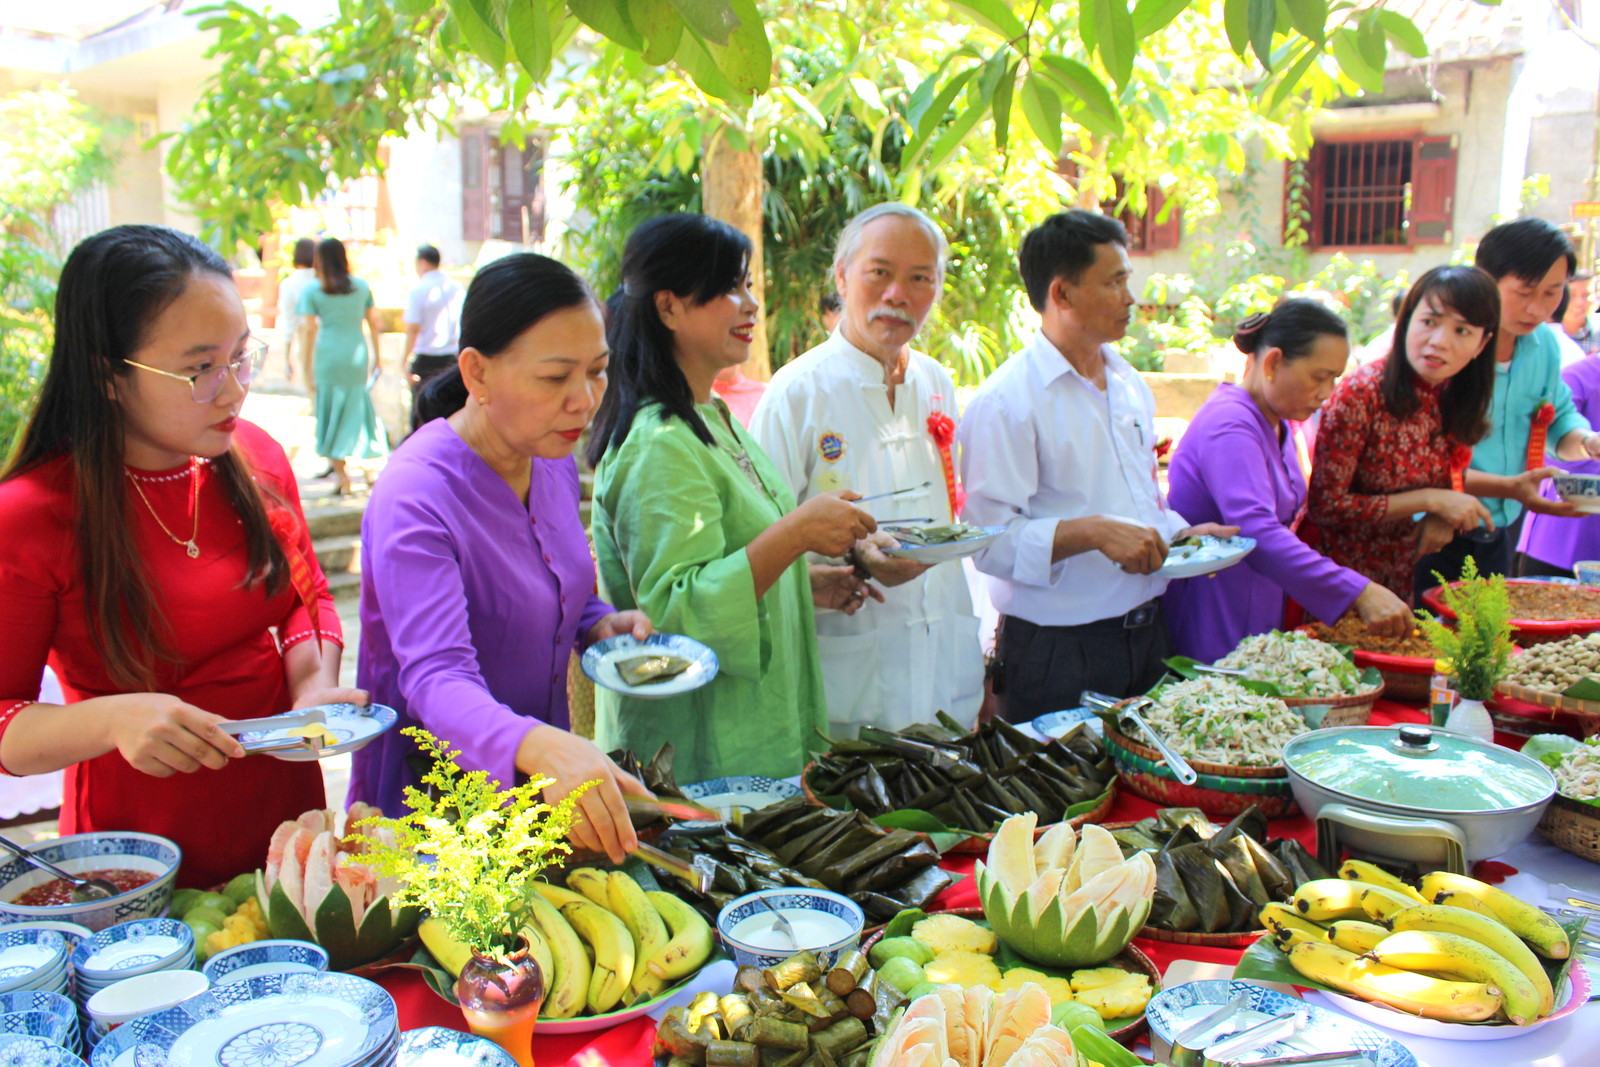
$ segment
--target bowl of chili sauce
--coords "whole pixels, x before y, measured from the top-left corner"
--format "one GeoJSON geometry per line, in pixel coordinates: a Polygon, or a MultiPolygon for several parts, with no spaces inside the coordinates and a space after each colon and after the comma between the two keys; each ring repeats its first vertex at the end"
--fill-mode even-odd
{"type": "Polygon", "coordinates": [[[181,849],[166,837],[129,831],[109,831],[71,835],[34,846],[30,851],[79,877],[103,877],[121,890],[112,898],[75,904],[70,901],[70,884],[16,857],[0,863],[0,925],[41,919],[78,923],[94,932],[123,921],[164,915],[170,901],[181,856],[181,849]]]}

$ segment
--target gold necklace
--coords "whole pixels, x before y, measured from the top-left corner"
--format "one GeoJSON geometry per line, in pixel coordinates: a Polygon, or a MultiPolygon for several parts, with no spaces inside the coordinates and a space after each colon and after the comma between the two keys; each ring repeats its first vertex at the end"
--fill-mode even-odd
{"type": "Polygon", "coordinates": [[[175,543],[184,548],[189,558],[194,559],[199,557],[200,551],[197,542],[199,520],[198,501],[198,462],[191,457],[190,477],[192,488],[192,507],[194,515],[194,524],[191,536],[187,541],[180,539],[169,530],[144,493],[137,479],[131,471],[125,470],[137,493],[162,531],[175,543]]]}

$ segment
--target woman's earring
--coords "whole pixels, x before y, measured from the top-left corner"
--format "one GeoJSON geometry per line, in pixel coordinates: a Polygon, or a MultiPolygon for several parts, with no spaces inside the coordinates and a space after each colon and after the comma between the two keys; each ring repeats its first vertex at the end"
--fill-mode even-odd
{"type": "Polygon", "coordinates": [[[488,398],[486,394],[479,394],[477,397],[478,404],[485,405],[489,402],[488,398]]]}

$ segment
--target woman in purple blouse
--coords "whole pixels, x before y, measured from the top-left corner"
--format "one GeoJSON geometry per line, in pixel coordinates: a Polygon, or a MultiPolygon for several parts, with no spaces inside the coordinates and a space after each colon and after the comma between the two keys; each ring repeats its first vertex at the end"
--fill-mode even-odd
{"type": "MultiPolygon", "coordinates": [[[[364,517],[359,679],[375,701],[395,707],[403,725],[419,724],[460,751],[463,768],[484,769],[502,784],[540,773],[557,780],[544,794],[551,803],[585,782],[598,782],[583,797],[573,843],[620,860],[637,845],[621,793],[650,794],[587,740],[568,732],[567,669],[571,652],[621,632],[647,637],[651,623],[640,611],[617,613],[597,596],[595,568],[579,517],[579,477],[571,454],[605,391],[608,353],[601,309],[586,284],[565,266],[547,257],[522,253],[496,260],[475,275],[463,304],[459,366],[434,381],[423,397],[445,408],[397,449],[376,487],[364,517]]],[[[355,754],[349,799],[376,804],[391,816],[403,813],[403,789],[420,781],[416,746],[396,728],[355,754]]]]}
{"type": "Polygon", "coordinates": [[[1411,626],[1410,609],[1391,590],[1332,562],[1301,541],[1295,530],[1308,492],[1289,421],[1308,420],[1327,399],[1350,354],[1345,325],[1336,314],[1312,300],[1292,299],[1281,302],[1271,314],[1251,316],[1236,331],[1233,343],[1250,358],[1242,385],[1222,384],[1210,395],[1185,432],[1169,468],[1169,504],[1191,522],[1235,525],[1258,545],[1242,564],[1212,575],[1173,582],[1164,598],[1175,652],[1209,663],[1231,652],[1242,638],[1283,626],[1286,593],[1319,618],[1331,623],[1353,607],[1373,633],[1401,637],[1411,626]]]}
{"type": "MultiPolygon", "coordinates": [[[[1519,548],[1521,555],[1518,574],[1572,577],[1574,563],[1600,559],[1600,515],[1582,515],[1573,519],[1529,511],[1523,526],[1519,548]]],[[[1595,426],[1600,426],[1600,357],[1587,356],[1563,369],[1561,377],[1571,390],[1575,409],[1595,426]]],[[[1551,465],[1573,473],[1600,474],[1600,460],[1552,460],[1551,465]]],[[[1545,482],[1541,495],[1550,500],[1559,499],[1551,482],[1545,482]]]]}

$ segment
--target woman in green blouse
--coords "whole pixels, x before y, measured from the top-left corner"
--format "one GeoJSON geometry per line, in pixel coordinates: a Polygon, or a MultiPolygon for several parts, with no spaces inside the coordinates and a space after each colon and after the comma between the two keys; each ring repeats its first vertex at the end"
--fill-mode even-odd
{"type": "Polygon", "coordinates": [[[595,421],[589,459],[597,468],[592,526],[602,594],[620,610],[642,609],[662,631],[686,634],[712,647],[721,663],[717,679],[696,691],[665,699],[640,700],[602,689],[596,694],[596,741],[604,751],[623,746],[647,758],[667,740],[676,746],[675,777],[684,782],[734,774],[785,777],[799,774],[827,724],[812,605],[852,612],[877,591],[844,566],[807,565],[806,553],[839,558],[876,527],[850,491],[822,494],[800,505],[759,447],[711,390],[717,373],[747,360],[759,308],[750,288],[748,239],[724,223],[696,214],[676,214],[647,221],[630,236],[622,261],[623,289],[613,299],[608,334],[612,380],[595,421]]]}
{"type": "Polygon", "coordinates": [[[369,383],[378,370],[380,322],[368,284],[351,276],[345,246],[336,238],[326,238],[318,244],[313,262],[319,283],[303,290],[296,308],[305,334],[301,350],[309,354],[305,377],[314,404],[317,454],[329,460],[329,473],[336,478],[335,494],[349,493],[351,485],[346,466],[347,459],[366,460],[387,456],[390,446],[369,392],[369,383]],[[364,326],[370,334],[370,343],[362,331],[364,326]]]}

